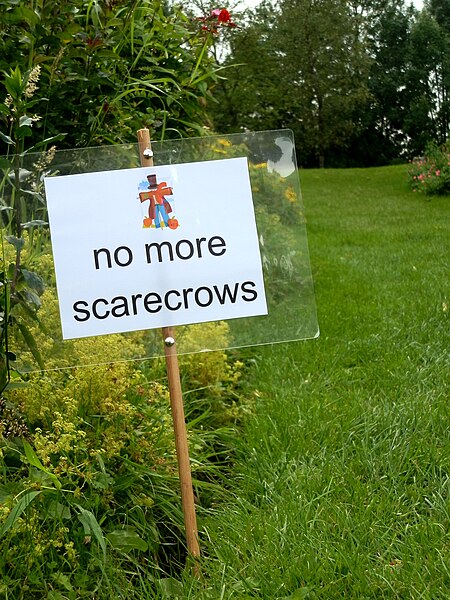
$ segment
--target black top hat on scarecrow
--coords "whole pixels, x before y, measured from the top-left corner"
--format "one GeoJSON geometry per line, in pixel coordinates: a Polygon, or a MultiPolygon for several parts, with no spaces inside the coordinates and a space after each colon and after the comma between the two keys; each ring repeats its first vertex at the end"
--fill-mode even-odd
{"type": "Polygon", "coordinates": [[[147,176],[147,179],[149,183],[149,189],[156,189],[158,185],[157,182],[157,176],[154,174],[152,174],[147,176]]]}

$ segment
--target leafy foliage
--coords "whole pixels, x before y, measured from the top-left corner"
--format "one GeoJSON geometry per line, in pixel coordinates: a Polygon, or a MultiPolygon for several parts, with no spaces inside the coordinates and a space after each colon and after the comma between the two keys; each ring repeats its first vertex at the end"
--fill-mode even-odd
{"type": "Polygon", "coordinates": [[[386,3],[382,10],[369,9],[366,19],[366,46],[372,57],[368,78],[369,102],[363,109],[354,114],[359,123],[359,130],[352,140],[350,148],[351,156],[356,156],[360,164],[375,166],[388,163],[406,150],[407,137],[404,127],[405,110],[410,101],[411,91],[407,83],[410,48],[410,33],[412,13],[399,8],[398,4],[386,3]]]}
{"type": "Polygon", "coordinates": [[[69,147],[105,142],[134,141],[136,130],[146,126],[159,131],[160,138],[201,132],[205,124],[204,103],[216,78],[214,62],[205,50],[210,43],[209,33],[202,30],[199,23],[191,19],[178,7],[148,0],[94,2],[83,0],[62,4],[55,0],[38,3],[30,1],[17,3],[13,0],[1,0],[2,20],[0,27],[0,70],[7,70],[15,64],[24,72],[34,66],[41,69],[38,95],[42,119],[33,130],[33,142],[65,131],[67,135],[65,145],[69,147]]]}
{"type": "MultiPolygon", "coordinates": [[[[177,469],[168,395],[162,362],[144,363],[140,369],[133,361],[30,374],[26,386],[8,392],[9,402],[19,410],[27,426],[26,439],[8,435],[6,419],[0,421],[0,461],[6,480],[0,488],[2,503],[0,514],[1,574],[8,577],[9,591],[19,599],[69,590],[74,598],[89,598],[95,588],[98,597],[139,598],[140,578],[157,577],[160,572],[176,572],[183,555],[183,519],[179,497],[177,469]]],[[[200,505],[209,506],[213,491],[216,499],[220,493],[221,466],[231,454],[234,424],[251,408],[251,403],[239,402],[238,385],[242,364],[220,352],[204,354],[197,360],[189,356],[183,359],[184,384],[187,389],[190,442],[197,497],[200,505]]],[[[51,335],[57,323],[57,304],[55,295],[47,289],[39,312],[48,334],[37,328],[31,332],[53,367],[73,361],[83,364],[83,356],[96,354],[100,364],[114,356],[126,359],[135,354],[140,342],[140,334],[126,338],[120,335],[77,340],[56,348],[51,335]]],[[[224,323],[217,331],[213,324],[191,332],[200,345],[207,343],[208,336],[227,336],[227,327],[224,323]]]]}
{"type": "Polygon", "coordinates": [[[296,135],[298,162],[304,166],[364,166],[385,164],[422,154],[428,142],[444,143],[448,136],[450,120],[449,92],[450,88],[449,35],[446,2],[431,2],[420,12],[403,0],[358,0],[350,1],[280,0],[276,2],[264,2],[250,14],[246,25],[231,33],[230,52],[225,64],[237,67],[228,69],[226,80],[219,82],[216,95],[221,105],[211,107],[211,114],[216,128],[224,132],[286,128],[292,129],[296,135]]]}
{"type": "MultiPolygon", "coordinates": [[[[21,334],[37,363],[43,367],[40,352],[30,331],[30,323],[39,322],[37,312],[41,304],[40,297],[44,289],[44,283],[41,277],[24,266],[23,255],[39,248],[42,227],[47,222],[37,219],[36,203],[44,202],[39,188],[43,186],[36,172],[34,186],[28,187],[25,182],[33,176],[32,172],[22,168],[22,157],[32,150],[43,148],[49,143],[65,136],[58,135],[44,140],[32,147],[26,147],[26,138],[32,137],[33,125],[41,118],[32,112],[36,103],[35,94],[38,88],[40,67],[34,67],[23,73],[17,67],[4,77],[4,85],[8,93],[4,103],[0,107],[0,114],[9,125],[9,135],[1,133],[1,138],[12,150],[12,155],[2,159],[0,165],[3,176],[0,182],[1,203],[1,234],[2,249],[0,278],[2,286],[2,294],[0,298],[1,317],[0,332],[0,351],[1,389],[3,390],[8,381],[9,359],[14,357],[9,348],[9,329],[13,327],[21,334]],[[9,253],[5,245],[6,241],[9,245],[9,253]],[[28,202],[30,195],[32,200],[28,202]]],[[[45,167],[45,158],[36,166],[36,171],[45,167]]]]}
{"type": "Polygon", "coordinates": [[[221,83],[225,104],[217,110],[216,124],[218,128],[242,125],[251,129],[291,128],[301,142],[299,146],[299,158],[302,164],[314,157],[323,163],[325,153],[332,147],[345,146],[353,129],[351,114],[366,95],[364,76],[367,66],[367,59],[360,44],[352,15],[346,2],[340,0],[312,3],[301,0],[283,0],[276,9],[267,3],[255,11],[254,17],[247,27],[233,36],[231,62],[242,63],[240,67],[229,71],[227,81],[221,83]]]}
{"type": "MultiPolygon", "coordinates": [[[[0,106],[1,142],[8,156],[1,161],[2,255],[0,315],[2,389],[7,384],[11,339],[24,360],[42,365],[41,356],[45,354],[47,367],[59,370],[14,379],[0,405],[0,464],[5,478],[0,490],[1,595],[10,594],[17,598],[141,598],[142,581],[178,570],[185,552],[180,531],[183,527],[167,389],[160,381],[163,372],[160,364],[142,371],[132,362],[108,365],[111,356],[129,359],[140,353],[140,335],[68,343],[62,348],[54,332],[58,320],[56,295],[45,285],[53,276],[41,179],[51,170],[52,148],[29,170],[22,169],[20,159],[27,153],[64,138],[58,132],[67,125],[66,145],[135,138],[135,130],[145,125],[160,129],[160,137],[200,131],[204,123],[204,100],[209,94],[209,86],[215,79],[215,67],[208,53],[211,34],[176,8],[169,10],[161,4],[148,2],[77,2],[62,6],[55,2],[19,4],[13,0],[0,3],[5,12],[0,43],[5,58],[4,101],[0,106]],[[86,356],[96,355],[101,365],[88,369],[63,370],[67,364],[84,364],[86,356]]],[[[196,386],[188,412],[192,420],[192,453],[195,461],[196,491],[199,502],[207,504],[230,454],[233,426],[246,410],[240,410],[237,388],[241,364],[220,352],[186,364],[186,385],[196,386]],[[206,426],[211,396],[220,428],[206,426]]],[[[229,14],[221,12],[209,19],[230,24],[229,14]]],[[[220,334],[227,337],[225,325],[220,334]]]]}

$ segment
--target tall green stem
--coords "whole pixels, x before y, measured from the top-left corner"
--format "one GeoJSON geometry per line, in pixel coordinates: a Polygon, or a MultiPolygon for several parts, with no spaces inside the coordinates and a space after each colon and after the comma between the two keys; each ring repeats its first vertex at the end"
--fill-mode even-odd
{"type": "MultiPolygon", "coordinates": [[[[22,202],[21,193],[20,170],[20,157],[23,146],[23,141],[16,138],[15,143],[15,151],[13,163],[14,167],[14,180],[13,184],[14,190],[14,202],[13,225],[16,237],[21,239],[22,235],[22,202]]],[[[11,291],[13,294],[16,288],[21,261],[21,250],[19,246],[16,250],[15,264],[13,277],[11,285],[11,291]]]]}
{"type": "Polygon", "coordinates": [[[204,43],[202,47],[198,58],[193,72],[190,78],[190,84],[193,84],[198,71],[201,64],[206,51],[209,44],[208,43],[210,39],[210,34],[209,34],[204,43]]]}

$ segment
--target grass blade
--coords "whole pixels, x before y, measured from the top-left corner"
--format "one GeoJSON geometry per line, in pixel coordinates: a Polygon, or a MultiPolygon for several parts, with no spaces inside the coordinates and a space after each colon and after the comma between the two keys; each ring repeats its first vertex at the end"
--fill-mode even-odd
{"type": "Polygon", "coordinates": [[[41,493],[41,490],[37,491],[30,491],[24,494],[14,507],[3,524],[0,530],[0,537],[3,537],[9,529],[13,527],[27,507],[33,500],[35,497],[41,493]]]}

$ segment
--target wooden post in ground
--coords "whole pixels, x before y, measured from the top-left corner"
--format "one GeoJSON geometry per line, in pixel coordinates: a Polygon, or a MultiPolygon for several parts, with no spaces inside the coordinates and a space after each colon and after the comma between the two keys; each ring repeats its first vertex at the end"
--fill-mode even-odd
{"type": "MultiPolygon", "coordinates": [[[[199,558],[200,554],[191,471],[186,427],[183,402],[174,327],[163,327],[162,334],[164,343],[167,373],[175,438],[182,503],[186,535],[187,548],[190,556],[195,559],[199,558]]],[[[153,166],[153,154],[151,148],[150,134],[148,129],[142,129],[137,132],[141,165],[145,167],[153,166]]],[[[198,563],[194,564],[194,572],[198,575],[198,563]]]]}

